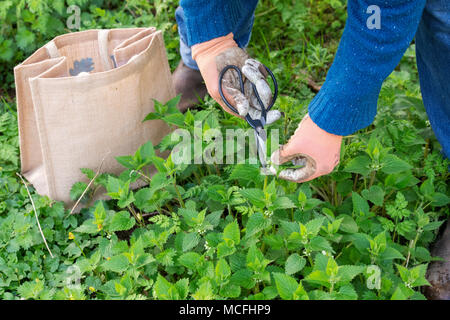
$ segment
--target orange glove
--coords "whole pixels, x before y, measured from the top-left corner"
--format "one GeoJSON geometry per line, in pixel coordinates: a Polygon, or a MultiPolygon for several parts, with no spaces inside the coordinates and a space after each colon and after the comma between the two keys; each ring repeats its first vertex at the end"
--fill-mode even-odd
{"type": "Polygon", "coordinates": [[[272,154],[271,161],[277,166],[292,160],[293,165],[304,165],[304,167],[297,169],[288,169],[282,170],[279,174],[279,178],[299,183],[308,181],[331,172],[339,162],[340,158],[340,150],[343,136],[335,135],[327,132],[317,126],[307,114],[299,124],[295,132],[286,144],[272,154]]]}
{"type": "MultiPolygon", "coordinates": [[[[222,107],[226,111],[233,115],[237,115],[229,109],[222,100],[219,91],[219,75],[222,69],[228,65],[235,65],[241,70],[244,77],[244,93],[241,92],[236,71],[231,70],[226,73],[222,82],[224,96],[239,112],[239,116],[242,118],[249,114],[253,118],[259,118],[261,114],[261,108],[253,92],[252,83],[256,86],[259,95],[263,103],[266,107],[272,101],[272,95],[270,87],[266,80],[267,74],[263,65],[256,60],[250,58],[246,52],[237,45],[233,38],[233,33],[201,43],[192,46],[192,57],[197,63],[209,93],[222,107]]],[[[267,115],[267,124],[273,123],[281,117],[281,113],[277,110],[270,110],[267,115]]]]}

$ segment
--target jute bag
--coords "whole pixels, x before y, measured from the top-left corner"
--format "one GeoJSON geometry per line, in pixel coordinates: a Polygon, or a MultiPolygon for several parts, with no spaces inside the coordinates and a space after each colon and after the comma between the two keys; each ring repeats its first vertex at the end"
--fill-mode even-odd
{"type": "Polygon", "coordinates": [[[132,28],[130,29],[92,30],[66,34],[55,38],[14,69],[16,87],[22,174],[32,183],[38,193],[68,204],[72,203],[69,195],[72,185],[78,181],[86,181],[86,177],[81,173],[80,168],[90,168],[95,171],[103,163],[102,172],[118,174],[124,170],[114,157],[133,154],[138,147],[150,140],[156,145],[171,129],[161,120],[142,121],[148,113],[154,111],[153,98],[164,103],[175,96],[162,34],[154,28],[132,28]]]}

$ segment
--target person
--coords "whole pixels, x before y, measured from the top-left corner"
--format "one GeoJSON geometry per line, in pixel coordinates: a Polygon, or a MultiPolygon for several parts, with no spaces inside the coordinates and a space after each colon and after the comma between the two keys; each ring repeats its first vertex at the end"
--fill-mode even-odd
{"type": "MultiPolygon", "coordinates": [[[[281,164],[301,156],[313,161],[315,170],[308,176],[300,169],[287,171],[284,177],[280,172],[280,178],[298,182],[308,181],[331,172],[339,162],[342,138],[370,125],[373,121],[377,110],[377,100],[383,82],[399,63],[401,58],[415,36],[416,53],[422,96],[432,129],[443,148],[444,155],[448,158],[450,151],[450,0],[352,0],[347,4],[348,18],[335,58],[321,89],[309,105],[307,114],[300,122],[297,129],[286,144],[272,154],[271,158],[274,163],[281,164]],[[368,20],[374,7],[379,15],[378,25],[371,25],[368,20]]],[[[173,76],[176,92],[182,95],[179,107],[184,110],[196,103],[198,98],[203,98],[207,92],[229,113],[218,92],[218,75],[223,65],[234,64],[241,68],[246,78],[245,87],[249,88],[249,81],[256,84],[263,92],[267,87],[264,71],[258,61],[250,58],[244,50],[249,42],[258,0],[230,0],[226,1],[212,0],[181,0],[176,16],[180,38],[180,52],[182,59],[173,76]]],[[[433,253],[446,260],[442,262],[431,262],[427,276],[433,287],[427,289],[427,297],[434,299],[450,299],[450,225],[448,221],[443,237],[437,242],[433,253]]],[[[245,90],[245,94],[240,93],[237,80],[231,74],[224,85],[224,96],[235,104],[240,116],[258,115],[258,106],[251,90],[245,90]]]]}

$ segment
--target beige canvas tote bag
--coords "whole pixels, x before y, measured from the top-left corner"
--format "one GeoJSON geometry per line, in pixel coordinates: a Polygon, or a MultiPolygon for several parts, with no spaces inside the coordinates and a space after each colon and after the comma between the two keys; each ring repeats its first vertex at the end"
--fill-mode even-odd
{"type": "Polygon", "coordinates": [[[133,154],[138,147],[150,140],[156,145],[171,129],[161,120],[142,121],[148,113],[154,111],[154,99],[164,103],[175,96],[162,33],[154,28],[131,28],[129,29],[91,30],[66,34],[57,37],[40,49],[14,69],[16,87],[22,174],[31,182],[39,194],[47,195],[52,199],[71,204],[70,189],[75,182],[87,180],[79,168],[90,168],[95,171],[103,161],[102,172],[118,174],[124,170],[114,157],[133,154]]]}

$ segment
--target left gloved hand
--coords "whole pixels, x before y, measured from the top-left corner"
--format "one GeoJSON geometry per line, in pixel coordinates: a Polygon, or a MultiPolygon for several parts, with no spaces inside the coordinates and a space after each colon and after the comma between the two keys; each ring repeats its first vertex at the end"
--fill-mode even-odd
{"type": "MultiPolygon", "coordinates": [[[[233,34],[231,33],[226,36],[213,39],[209,41],[194,45],[192,48],[192,55],[198,66],[205,82],[209,93],[222,107],[226,111],[231,114],[237,115],[226,106],[221,97],[218,89],[219,83],[219,75],[222,69],[228,65],[235,65],[241,70],[244,76],[244,95],[241,91],[237,74],[234,70],[229,70],[224,76],[222,85],[225,98],[237,109],[241,118],[245,117],[248,113],[254,119],[261,117],[261,108],[253,92],[252,83],[255,85],[263,104],[267,107],[272,99],[272,95],[270,87],[266,80],[267,74],[264,66],[256,60],[250,58],[244,50],[238,47],[236,43],[233,39],[233,34]]],[[[281,117],[281,113],[277,110],[272,110],[267,113],[267,124],[273,123],[281,117]]]]}

